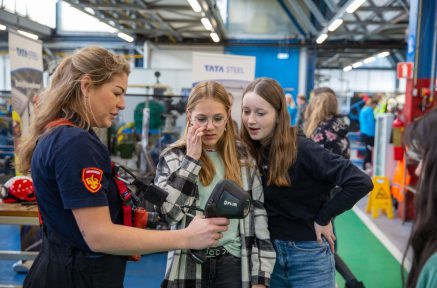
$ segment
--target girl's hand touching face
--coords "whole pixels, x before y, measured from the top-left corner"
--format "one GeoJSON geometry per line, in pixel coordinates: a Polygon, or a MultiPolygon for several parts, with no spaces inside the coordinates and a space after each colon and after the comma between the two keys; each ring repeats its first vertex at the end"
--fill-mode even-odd
{"type": "Polygon", "coordinates": [[[194,121],[194,125],[193,122],[189,128],[188,127],[187,140],[187,155],[196,160],[200,158],[202,151],[202,137],[206,128],[206,126],[201,126],[197,124],[194,121]]]}

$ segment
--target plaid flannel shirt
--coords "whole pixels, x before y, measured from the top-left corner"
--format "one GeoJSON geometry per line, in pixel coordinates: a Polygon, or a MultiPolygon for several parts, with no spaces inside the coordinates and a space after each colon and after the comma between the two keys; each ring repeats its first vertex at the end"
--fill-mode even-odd
{"type": "MultiPolygon", "coordinates": [[[[254,160],[248,157],[248,152],[243,147],[238,147],[240,159],[246,159],[246,165],[241,164],[241,177],[244,190],[251,194],[252,206],[248,216],[243,219],[239,220],[241,242],[242,288],[247,288],[258,283],[269,286],[270,276],[274,267],[276,254],[272,245],[267,225],[267,214],[264,208],[264,194],[259,174],[254,160]]],[[[198,177],[202,164],[185,154],[185,146],[164,151],[160,157],[156,173],[155,184],[166,190],[169,194],[167,198],[169,202],[181,205],[194,205],[199,207],[199,200],[197,184],[198,177]]],[[[191,259],[186,250],[176,250],[168,253],[166,275],[160,287],[184,288],[201,287],[201,265],[197,264],[191,259]]],[[[166,203],[160,208],[167,222],[175,229],[185,228],[191,219],[187,217],[181,209],[169,203],[166,203]]],[[[202,214],[195,210],[189,210],[190,214],[202,214]]]]}

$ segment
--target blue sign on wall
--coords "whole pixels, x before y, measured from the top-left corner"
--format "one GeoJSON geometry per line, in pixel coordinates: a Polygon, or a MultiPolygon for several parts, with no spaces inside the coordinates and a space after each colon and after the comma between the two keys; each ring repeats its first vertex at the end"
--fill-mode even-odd
{"type": "Polygon", "coordinates": [[[252,56],[256,57],[255,76],[256,78],[263,77],[267,77],[272,78],[278,81],[284,89],[291,89],[293,95],[295,98],[298,89],[299,63],[299,49],[297,48],[269,47],[265,46],[229,46],[225,48],[225,54],[252,56]],[[288,53],[288,59],[278,59],[278,53],[288,53]]]}

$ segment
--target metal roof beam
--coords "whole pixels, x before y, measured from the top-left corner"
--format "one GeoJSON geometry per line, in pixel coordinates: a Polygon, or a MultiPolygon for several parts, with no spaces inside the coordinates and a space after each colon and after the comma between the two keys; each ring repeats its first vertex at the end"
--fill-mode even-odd
{"type": "MultiPolygon", "coordinates": [[[[341,8],[337,8],[336,7],[337,11],[333,17],[329,20],[329,23],[331,23],[335,20],[343,17],[343,16],[346,12],[346,10],[352,2],[356,1],[354,0],[348,0],[341,8]]],[[[316,35],[320,35],[327,32],[328,25],[327,25],[321,29],[316,35]]],[[[324,0],[326,4],[327,3],[331,1],[330,0],[324,0]]],[[[332,2],[331,4],[333,4],[332,2]]],[[[361,10],[361,7],[360,8],[361,10]]],[[[355,16],[355,13],[354,14],[355,16]]]]}
{"type": "Polygon", "coordinates": [[[373,6],[368,6],[366,7],[360,7],[359,10],[361,12],[405,12],[405,9],[402,7],[384,6],[377,6],[371,7],[373,6]]]}
{"type": "MultiPolygon", "coordinates": [[[[213,21],[210,22],[216,22],[215,31],[221,40],[223,40],[227,38],[226,30],[219,10],[217,6],[216,7],[216,2],[211,0],[204,0],[207,5],[208,9],[209,10],[204,12],[209,16],[213,18],[213,21]]],[[[212,23],[213,25],[214,27],[214,23],[212,23]]]]}
{"type": "Polygon", "coordinates": [[[333,14],[338,10],[338,8],[335,3],[331,0],[323,0],[326,5],[333,14]]]}
{"type": "MultiPolygon", "coordinates": [[[[385,18],[383,16],[383,12],[385,12],[381,9],[376,9],[373,13],[381,20],[385,20],[385,18]]],[[[370,7],[374,8],[378,8],[380,7],[376,6],[372,0],[368,0],[368,2],[370,6],[370,7]]],[[[383,7],[385,7],[384,5],[383,7]]]]}
{"type": "Polygon", "coordinates": [[[281,6],[288,17],[290,21],[290,23],[295,33],[299,35],[298,37],[300,38],[304,38],[306,37],[308,33],[305,31],[303,29],[300,25],[300,23],[296,21],[295,17],[294,17],[289,8],[284,2],[284,0],[278,0],[279,5],[281,6]]]}
{"type": "Polygon", "coordinates": [[[290,10],[294,15],[306,29],[306,30],[310,32],[310,34],[315,35],[317,34],[317,30],[314,25],[310,21],[308,16],[299,4],[294,0],[284,0],[284,4],[289,6],[290,10]]]}
{"type": "MultiPolygon", "coordinates": [[[[86,7],[87,7],[91,8],[95,10],[121,10],[119,9],[128,10],[138,11],[140,10],[144,11],[163,10],[179,10],[177,11],[184,10],[192,10],[190,6],[186,5],[157,5],[151,4],[146,7],[138,7],[138,5],[134,4],[120,4],[92,3],[80,3],[86,7]]],[[[70,0],[65,2],[67,2],[71,4],[70,0]]]]}
{"type": "Polygon", "coordinates": [[[0,23],[15,29],[20,29],[24,30],[28,32],[34,33],[41,37],[50,37],[53,33],[53,29],[47,26],[46,26],[22,16],[14,14],[4,10],[0,10],[0,23]]]}
{"type": "Polygon", "coordinates": [[[199,26],[195,24],[187,24],[189,25],[184,25],[176,28],[176,30],[182,33],[186,31],[188,30],[186,29],[197,28],[202,30],[198,30],[203,32],[204,31],[209,33],[209,31],[207,31],[204,29],[199,28],[199,26]]]}
{"type": "MultiPolygon", "coordinates": [[[[363,21],[359,16],[357,13],[353,13],[353,17],[357,20],[357,24],[361,29],[364,33],[367,33],[368,30],[367,29],[366,25],[365,25],[362,23],[363,21]]],[[[356,36],[356,33],[355,34],[356,36]]]]}
{"type": "Polygon", "coordinates": [[[88,2],[87,4],[81,3],[77,3],[77,1],[67,0],[62,0],[65,2],[69,4],[73,7],[79,10],[84,13],[88,14],[89,16],[93,17],[106,24],[122,32],[129,34],[129,33],[133,33],[131,29],[128,28],[121,25],[117,24],[117,21],[112,21],[115,23],[109,23],[111,20],[103,13],[99,11],[94,11],[95,13],[94,15],[85,9],[85,7],[88,7],[88,2]]]}
{"type": "Polygon", "coordinates": [[[325,26],[327,23],[327,22],[325,18],[317,7],[312,0],[304,0],[304,2],[308,8],[314,16],[321,26],[325,26]]]}
{"type": "Polygon", "coordinates": [[[164,27],[171,33],[171,35],[175,37],[177,41],[181,42],[183,39],[182,35],[174,29],[166,22],[162,19],[158,13],[154,13],[156,14],[153,14],[154,18],[164,27]]]}
{"type": "Polygon", "coordinates": [[[184,23],[184,24],[186,23],[199,24],[200,20],[200,18],[198,19],[177,19],[167,18],[163,18],[163,20],[167,22],[178,23],[184,23]]]}
{"type": "MultiPolygon", "coordinates": [[[[361,20],[361,19],[359,20],[345,20],[343,23],[343,24],[356,25],[362,24],[367,25],[382,25],[391,24],[391,22],[383,21],[365,20],[361,20]]],[[[406,26],[403,24],[402,24],[402,25],[406,26]]],[[[393,24],[395,24],[394,22],[393,24]]]]}

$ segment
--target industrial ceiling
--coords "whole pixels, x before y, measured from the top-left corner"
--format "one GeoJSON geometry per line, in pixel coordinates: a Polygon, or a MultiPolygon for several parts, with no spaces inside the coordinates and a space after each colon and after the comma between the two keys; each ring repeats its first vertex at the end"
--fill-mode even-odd
{"type": "MultiPolygon", "coordinates": [[[[342,68],[363,59],[384,51],[391,51],[389,59],[393,64],[404,59],[405,52],[409,12],[409,0],[361,0],[362,5],[350,14],[347,9],[358,0],[197,0],[199,12],[195,12],[188,0],[63,0],[71,5],[124,33],[134,38],[133,45],[141,51],[145,40],[153,44],[184,44],[247,45],[246,40],[251,40],[250,45],[278,45],[282,46],[307,47],[317,54],[317,68],[342,68]],[[331,31],[327,27],[339,25],[335,30],[331,31]],[[202,18],[207,18],[210,25],[203,23],[202,18]]],[[[57,42],[62,49],[61,43],[66,38],[55,33],[47,43],[46,49],[56,48],[57,42]]]]}

